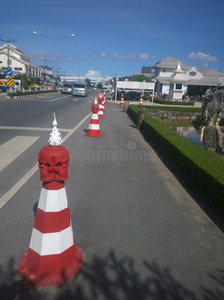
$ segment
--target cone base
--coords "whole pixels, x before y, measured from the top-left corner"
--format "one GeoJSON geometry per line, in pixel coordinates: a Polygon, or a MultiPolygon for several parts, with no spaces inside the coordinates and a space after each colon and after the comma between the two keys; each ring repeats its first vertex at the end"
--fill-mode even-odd
{"type": "Polygon", "coordinates": [[[85,136],[92,137],[101,137],[102,136],[99,130],[91,130],[89,129],[85,135],[85,136]]]}
{"type": "Polygon", "coordinates": [[[75,275],[82,269],[83,261],[83,254],[81,248],[75,245],[60,254],[41,256],[30,248],[25,252],[23,254],[19,267],[18,272],[29,282],[36,287],[61,285],[70,279],[75,275]]]}

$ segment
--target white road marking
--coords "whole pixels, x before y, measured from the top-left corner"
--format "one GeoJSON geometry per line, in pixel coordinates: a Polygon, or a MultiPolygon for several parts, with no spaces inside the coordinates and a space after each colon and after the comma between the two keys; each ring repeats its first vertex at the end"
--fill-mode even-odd
{"type": "Polygon", "coordinates": [[[12,188],[4,195],[2,197],[0,200],[0,209],[7,203],[24,184],[32,177],[39,168],[38,169],[38,164],[37,164],[29,170],[12,188]]]}
{"type": "Polygon", "coordinates": [[[1,159],[0,164],[0,171],[1,171],[6,167],[14,160],[20,155],[35,142],[40,138],[38,137],[21,136],[17,136],[0,146],[0,155],[1,159]]]}
{"type": "Polygon", "coordinates": [[[50,100],[47,102],[52,102],[56,101],[69,97],[71,97],[71,95],[67,95],[67,96],[60,97],[55,99],[50,100]]]}
{"type": "Polygon", "coordinates": [[[48,99],[53,97],[54,96],[48,97],[44,96],[42,97],[38,96],[38,98],[34,98],[28,99],[24,98],[29,101],[44,102],[45,104],[45,102],[47,103],[56,101],[69,97],[71,97],[71,95],[67,95],[65,96],[50,100],[48,99]]]}
{"type": "MultiPolygon", "coordinates": [[[[1,197],[0,202],[0,209],[9,201],[24,184],[32,177],[39,168],[38,169],[38,164],[35,164],[17,183],[5,194],[1,197]]],[[[80,123],[76,126],[63,138],[63,142],[69,138],[84,122],[91,114],[90,112],[80,123]]]]}
{"type": "MultiPolygon", "coordinates": [[[[48,128],[34,127],[24,127],[8,126],[0,126],[0,129],[7,130],[23,130],[38,131],[46,131],[51,132],[52,128],[48,128]]],[[[70,132],[71,129],[67,129],[59,128],[59,131],[62,132],[70,132]]]]}

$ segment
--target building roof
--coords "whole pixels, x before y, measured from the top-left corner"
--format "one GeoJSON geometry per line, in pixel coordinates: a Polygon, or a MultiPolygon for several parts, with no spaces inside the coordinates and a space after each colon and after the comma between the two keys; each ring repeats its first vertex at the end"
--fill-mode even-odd
{"type": "Polygon", "coordinates": [[[177,65],[175,73],[169,77],[170,81],[173,82],[180,83],[184,83],[188,81],[189,80],[180,66],[180,62],[178,62],[178,65],[177,65]]]}
{"type": "Polygon", "coordinates": [[[219,84],[219,82],[220,78],[224,78],[224,73],[222,73],[214,69],[210,69],[206,68],[198,69],[195,67],[190,67],[180,62],[176,59],[171,57],[168,57],[156,63],[155,67],[171,69],[176,69],[175,73],[169,77],[160,75],[154,78],[163,84],[168,84],[172,82],[186,83],[190,85],[215,86],[219,84]],[[179,67],[178,65],[179,62],[179,67]]]}
{"type": "Polygon", "coordinates": [[[162,61],[157,62],[155,67],[162,68],[171,68],[176,69],[178,62],[180,62],[180,66],[183,70],[187,70],[190,68],[181,61],[175,58],[171,57],[167,57],[161,60],[162,61]]]}
{"type": "Polygon", "coordinates": [[[219,82],[220,78],[224,78],[224,74],[214,69],[200,69],[201,74],[203,71],[204,75],[205,76],[198,80],[194,79],[190,79],[188,83],[190,85],[198,85],[211,86],[215,86],[219,84],[219,82]]]}
{"type": "Polygon", "coordinates": [[[147,67],[143,66],[142,69],[142,73],[144,73],[151,74],[152,72],[151,68],[152,69],[151,67],[147,67]]]}

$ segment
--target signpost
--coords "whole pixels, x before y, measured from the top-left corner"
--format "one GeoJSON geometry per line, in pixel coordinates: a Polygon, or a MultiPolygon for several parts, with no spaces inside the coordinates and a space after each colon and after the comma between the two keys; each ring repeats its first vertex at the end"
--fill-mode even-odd
{"type": "Polygon", "coordinates": [[[13,79],[14,78],[10,77],[7,79],[7,83],[8,87],[13,87],[13,79]]]}
{"type": "Polygon", "coordinates": [[[11,77],[12,75],[13,77],[13,73],[12,69],[7,69],[6,72],[7,76],[11,77]]]}
{"type": "Polygon", "coordinates": [[[6,73],[8,77],[7,80],[7,84],[9,88],[9,92],[11,93],[12,92],[13,84],[13,80],[12,75],[13,77],[13,73],[12,69],[8,69],[7,68],[6,73]]]}

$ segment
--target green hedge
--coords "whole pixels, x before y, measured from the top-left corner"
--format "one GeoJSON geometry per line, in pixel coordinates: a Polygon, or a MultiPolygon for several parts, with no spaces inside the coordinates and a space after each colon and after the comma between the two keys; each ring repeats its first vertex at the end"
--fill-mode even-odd
{"type": "MultiPolygon", "coordinates": [[[[176,132],[172,131],[169,127],[155,119],[154,119],[147,114],[145,114],[144,120],[140,128],[143,134],[155,143],[158,148],[162,151],[166,158],[172,166],[175,166],[176,171],[183,176],[183,179],[188,181],[187,184],[189,184],[200,192],[206,204],[224,217],[224,161],[217,157],[212,153],[198,146],[180,135],[176,132]]],[[[139,106],[130,106],[127,113],[136,125],[139,106]]]]}
{"type": "MultiPolygon", "coordinates": [[[[150,110],[152,109],[156,110],[171,111],[177,111],[185,113],[191,112],[192,113],[202,113],[202,108],[198,107],[177,107],[161,106],[157,106],[149,105],[151,106],[146,105],[142,105],[144,106],[141,106],[141,108],[145,108],[150,110]]],[[[169,104],[167,103],[166,103],[167,105],[169,104]]]]}
{"type": "Polygon", "coordinates": [[[29,91],[21,92],[11,93],[7,93],[8,96],[11,97],[23,96],[32,95],[46,93],[57,92],[57,90],[46,90],[42,91],[29,91]]]}
{"type": "Polygon", "coordinates": [[[169,105],[173,105],[188,106],[194,106],[194,102],[186,101],[174,101],[168,100],[154,99],[153,102],[155,103],[169,105]]]}

